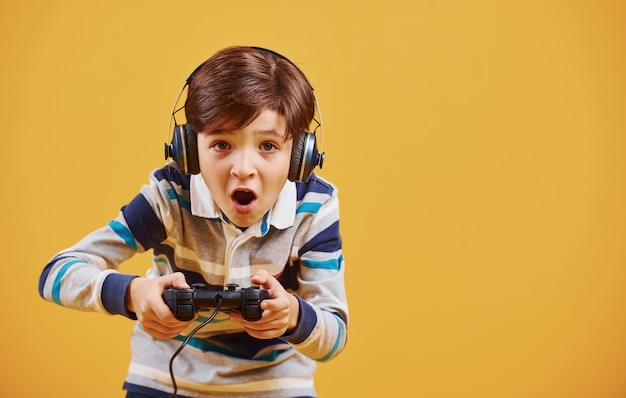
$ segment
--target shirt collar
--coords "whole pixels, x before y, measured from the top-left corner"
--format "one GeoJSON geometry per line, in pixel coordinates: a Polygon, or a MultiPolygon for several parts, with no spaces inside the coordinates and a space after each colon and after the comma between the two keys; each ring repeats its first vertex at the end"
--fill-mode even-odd
{"type": "MultiPolygon", "coordinates": [[[[295,183],[287,180],[281,191],[275,204],[263,218],[257,224],[268,223],[278,229],[285,229],[294,225],[296,210],[296,201],[297,199],[295,183]]],[[[191,209],[192,215],[205,218],[227,220],[221,211],[213,199],[209,190],[201,175],[202,174],[192,174],[190,182],[190,191],[191,209]]]]}

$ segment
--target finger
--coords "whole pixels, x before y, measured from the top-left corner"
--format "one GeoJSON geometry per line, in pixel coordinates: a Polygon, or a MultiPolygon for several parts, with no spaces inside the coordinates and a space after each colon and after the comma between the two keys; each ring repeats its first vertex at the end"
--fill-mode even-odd
{"type": "Polygon", "coordinates": [[[259,321],[251,322],[243,321],[242,326],[247,330],[254,330],[258,331],[269,330],[275,330],[284,329],[287,327],[287,323],[284,318],[276,318],[264,319],[259,321]]]}
{"type": "Polygon", "coordinates": [[[239,323],[246,322],[243,318],[243,317],[239,312],[235,311],[228,313],[230,321],[234,321],[239,323]]]}
{"type": "Polygon", "coordinates": [[[175,328],[165,328],[161,325],[157,324],[142,324],[142,328],[147,332],[156,337],[160,339],[168,339],[176,336],[180,334],[183,329],[175,328]]]}
{"type": "Polygon", "coordinates": [[[166,281],[166,287],[171,287],[179,289],[186,289],[190,288],[190,287],[186,281],[184,274],[180,272],[176,272],[172,274],[165,277],[168,277],[166,281]]]}
{"type": "Polygon", "coordinates": [[[281,326],[273,328],[259,328],[251,326],[251,324],[247,324],[243,326],[245,331],[251,336],[256,338],[263,339],[268,339],[278,337],[284,335],[287,330],[285,326],[281,326]]]}
{"type": "Polygon", "coordinates": [[[273,297],[269,299],[263,300],[260,305],[264,311],[269,311],[279,313],[287,312],[289,308],[290,303],[288,297],[283,295],[273,297]]]}
{"type": "MultiPolygon", "coordinates": [[[[150,302],[149,310],[153,315],[157,319],[163,323],[174,324],[178,324],[182,321],[176,318],[173,310],[166,302],[161,291],[158,295],[154,296],[150,302]]],[[[194,319],[197,317],[197,313],[194,317],[194,319]]]]}
{"type": "Polygon", "coordinates": [[[158,304],[153,307],[153,312],[160,323],[170,326],[174,326],[179,325],[184,321],[179,320],[175,317],[174,313],[170,307],[163,302],[158,304]]]}
{"type": "Polygon", "coordinates": [[[181,321],[170,315],[166,319],[150,318],[146,318],[141,321],[142,327],[147,328],[151,330],[156,331],[161,334],[170,334],[175,333],[175,336],[194,322],[193,320],[189,321],[181,321]]]}
{"type": "Polygon", "coordinates": [[[260,270],[255,273],[255,275],[251,278],[251,282],[256,285],[258,285],[262,287],[267,290],[272,287],[271,286],[273,281],[276,281],[276,283],[278,283],[274,277],[267,271],[265,270],[260,270]]]}
{"type": "Polygon", "coordinates": [[[251,283],[258,285],[263,289],[268,291],[270,298],[275,298],[286,292],[278,280],[268,272],[264,270],[259,270],[251,279],[251,283]]]}

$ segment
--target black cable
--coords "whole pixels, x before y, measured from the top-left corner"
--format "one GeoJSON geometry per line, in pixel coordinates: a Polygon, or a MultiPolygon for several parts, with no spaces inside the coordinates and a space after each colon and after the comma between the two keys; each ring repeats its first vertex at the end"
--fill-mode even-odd
{"type": "Polygon", "coordinates": [[[188,343],[195,333],[213,320],[219,311],[222,303],[222,298],[220,295],[216,295],[216,299],[217,303],[214,311],[208,318],[198,326],[191,331],[178,349],[174,353],[171,358],[169,362],[169,370],[171,379],[173,386],[173,391],[169,398],[176,398],[177,390],[177,386],[173,370],[173,362],[176,357],[188,343]]]}

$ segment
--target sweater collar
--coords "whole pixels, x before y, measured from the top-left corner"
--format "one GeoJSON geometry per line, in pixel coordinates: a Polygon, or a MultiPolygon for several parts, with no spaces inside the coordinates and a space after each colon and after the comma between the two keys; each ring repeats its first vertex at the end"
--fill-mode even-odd
{"type": "MultiPolygon", "coordinates": [[[[266,233],[268,224],[278,229],[285,229],[294,225],[296,210],[296,188],[295,183],[287,180],[281,191],[275,204],[263,218],[254,225],[261,229],[262,234],[266,233]]],[[[215,202],[205,182],[200,174],[192,174],[190,182],[190,191],[191,209],[192,215],[205,218],[223,220],[221,221],[229,222],[226,217],[215,202]]]]}

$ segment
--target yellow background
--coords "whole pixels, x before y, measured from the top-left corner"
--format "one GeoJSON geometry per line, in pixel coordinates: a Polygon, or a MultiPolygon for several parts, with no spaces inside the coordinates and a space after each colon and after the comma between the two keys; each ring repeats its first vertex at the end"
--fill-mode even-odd
{"type": "MultiPolygon", "coordinates": [[[[38,276],[50,256],[107,222],[146,182],[150,170],[163,164],[162,154],[172,102],[188,73],[217,50],[232,44],[262,45],[281,52],[299,64],[314,84],[323,113],[326,162],[321,174],[339,186],[351,320],[347,350],[334,361],[320,365],[316,379],[320,397],[419,396],[433,398],[480,397],[599,398],[626,397],[626,7],[622,1],[319,1],[47,1],[25,0],[0,4],[0,73],[2,136],[2,251],[0,397],[122,397],[121,386],[129,358],[128,338],[133,323],[123,318],[71,311],[41,300],[37,293],[38,276]]],[[[138,256],[123,271],[143,274],[150,257],[138,256]]]]}

